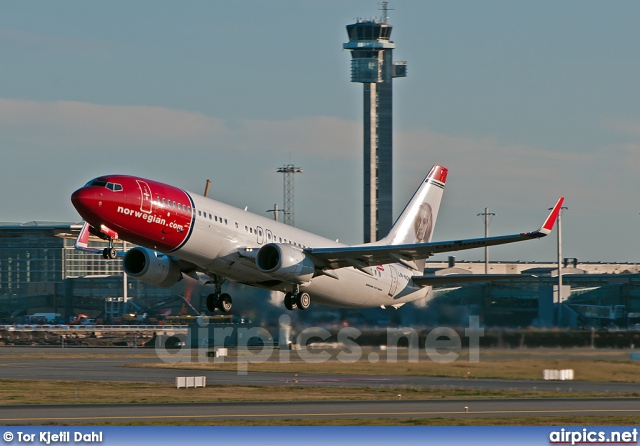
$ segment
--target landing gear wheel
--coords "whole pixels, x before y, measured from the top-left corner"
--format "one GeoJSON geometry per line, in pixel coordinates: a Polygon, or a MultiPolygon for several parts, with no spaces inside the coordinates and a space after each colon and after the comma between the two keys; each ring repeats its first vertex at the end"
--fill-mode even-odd
{"type": "Polygon", "coordinates": [[[103,251],[103,258],[110,260],[114,259],[117,257],[117,253],[115,249],[116,248],[105,248],[103,251]]]}
{"type": "Polygon", "coordinates": [[[296,309],[297,305],[295,301],[293,293],[290,292],[285,294],[284,300],[284,304],[287,309],[291,311],[296,309]]]}
{"type": "Polygon", "coordinates": [[[218,300],[218,308],[224,313],[226,313],[230,311],[232,307],[232,299],[230,295],[226,293],[225,293],[221,295],[220,296],[218,300]]]}
{"type": "Polygon", "coordinates": [[[309,294],[302,292],[304,293],[299,293],[296,297],[295,301],[297,306],[299,310],[304,310],[308,309],[311,303],[311,299],[309,294]]]}
{"type": "Polygon", "coordinates": [[[104,248],[102,254],[103,258],[105,259],[112,260],[117,258],[117,252],[115,248],[111,247],[112,248],[104,248]]]}
{"type": "Polygon", "coordinates": [[[206,305],[208,310],[213,313],[217,308],[217,304],[218,298],[216,294],[211,294],[207,296],[206,305]]]}

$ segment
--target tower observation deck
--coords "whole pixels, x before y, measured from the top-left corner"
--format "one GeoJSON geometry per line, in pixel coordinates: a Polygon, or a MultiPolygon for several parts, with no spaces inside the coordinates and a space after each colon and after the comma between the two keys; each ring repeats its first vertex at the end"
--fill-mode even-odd
{"type": "Polygon", "coordinates": [[[392,146],[392,79],[398,77],[406,77],[406,62],[392,62],[392,52],[396,45],[390,40],[392,28],[386,21],[386,6],[383,20],[359,20],[355,23],[346,26],[349,42],[344,44],[343,48],[351,51],[351,82],[363,83],[364,177],[364,242],[367,243],[379,240],[389,232],[393,223],[392,198],[392,169],[393,165],[392,146]]]}

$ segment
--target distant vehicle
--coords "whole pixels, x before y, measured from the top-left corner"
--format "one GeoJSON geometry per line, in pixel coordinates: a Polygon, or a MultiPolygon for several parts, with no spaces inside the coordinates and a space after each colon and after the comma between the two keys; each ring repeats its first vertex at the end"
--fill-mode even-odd
{"type": "Polygon", "coordinates": [[[52,324],[58,321],[60,317],[60,313],[35,313],[32,315],[28,316],[29,322],[33,324],[41,324],[39,325],[48,324],[52,324]]]}
{"type": "Polygon", "coordinates": [[[84,314],[78,314],[77,316],[73,317],[70,318],[69,324],[72,325],[78,325],[82,324],[82,322],[88,318],[88,316],[84,314]]]}
{"type": "Polygon", "coordinates": [[[519,278],[524,275],[483,275],[465,274],[438,276],[423,276],[425,260],[434,254],[510,243],[540,238],[550,234],[563,202],[561,197],[541,227],[535,231],[503,236],[435,242],[431,240],[448,172],[446,167],[435,165],[423,181],[387,236],[379,241],[363,245],[347,246],[302,230],[166,184],[134,176],[110,175],[95,178],[72,194],[71,201],[85,222],[75,245],[77,249],[101,254],[107,260],[119,256],[112,243],[117,238],[139,245],[124,254],[123,269],[129,276],[154,285],[167,287],[179,282],[186,275],[196,278],[198,273],[209,275],[216,291],[207,297],[207,309],[228,312],[232,309],[231,295],[222,292],[222,282],[229,280],[284,293],[284,305],[289,310],[310,308],[311,300],[330,306],[358,308],[390,307],[398,308],[408,302],[426,298],[432,285],[519,278]],[[88,246],[90,233],[108,241],[109,246],[102,251],[88,246]]]}

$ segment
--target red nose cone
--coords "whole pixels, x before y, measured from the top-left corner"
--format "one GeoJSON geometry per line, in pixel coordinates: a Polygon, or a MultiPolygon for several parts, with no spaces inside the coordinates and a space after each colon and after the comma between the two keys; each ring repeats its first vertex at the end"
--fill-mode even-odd
{"type": "Polygon", "coordinates": [[[91,219],[96,214],[91,211],[96,209],[100,206],[101,198],[100,193],[95,190],[95,188],[90,188],[84,187],[77,190],[72,194],[71,199],[73,205],[81,216],[87,221],[91,219]]]}
{"type": "Polygon", "coordinates": [[[82,188],[77,190],[73,193],[71,197],[71,201],[74,207],[80,212],[80,208],[86,208],[87,196],[87,192],[85,188],[82,188]]]}

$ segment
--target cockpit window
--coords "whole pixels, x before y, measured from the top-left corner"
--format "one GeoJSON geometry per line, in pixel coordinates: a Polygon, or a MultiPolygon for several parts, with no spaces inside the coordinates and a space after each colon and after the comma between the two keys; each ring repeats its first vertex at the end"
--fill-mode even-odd
{"type": "Polygon", "coordinates": [[[93,186],[100,187],[106,187],[107,183],[108,182],[97,180],[92,180],[85,185],[85,187],[93,186]]]}
{"type": "Polygon", "coordinates": [[[89,182],[84,186],[87,187],[91,186],[100,187],[104,187],[109,189],[113,191],[122,191],[123,189],[122,185],[121,184],[113,183],[95,179],[89,182]]]}
{"type": "Polygon", "coordinates": [[[116,183],[112,183],[108,182],[106,185],[107,188],[113,191],[122,191],[122,185],[116,183]]]}

